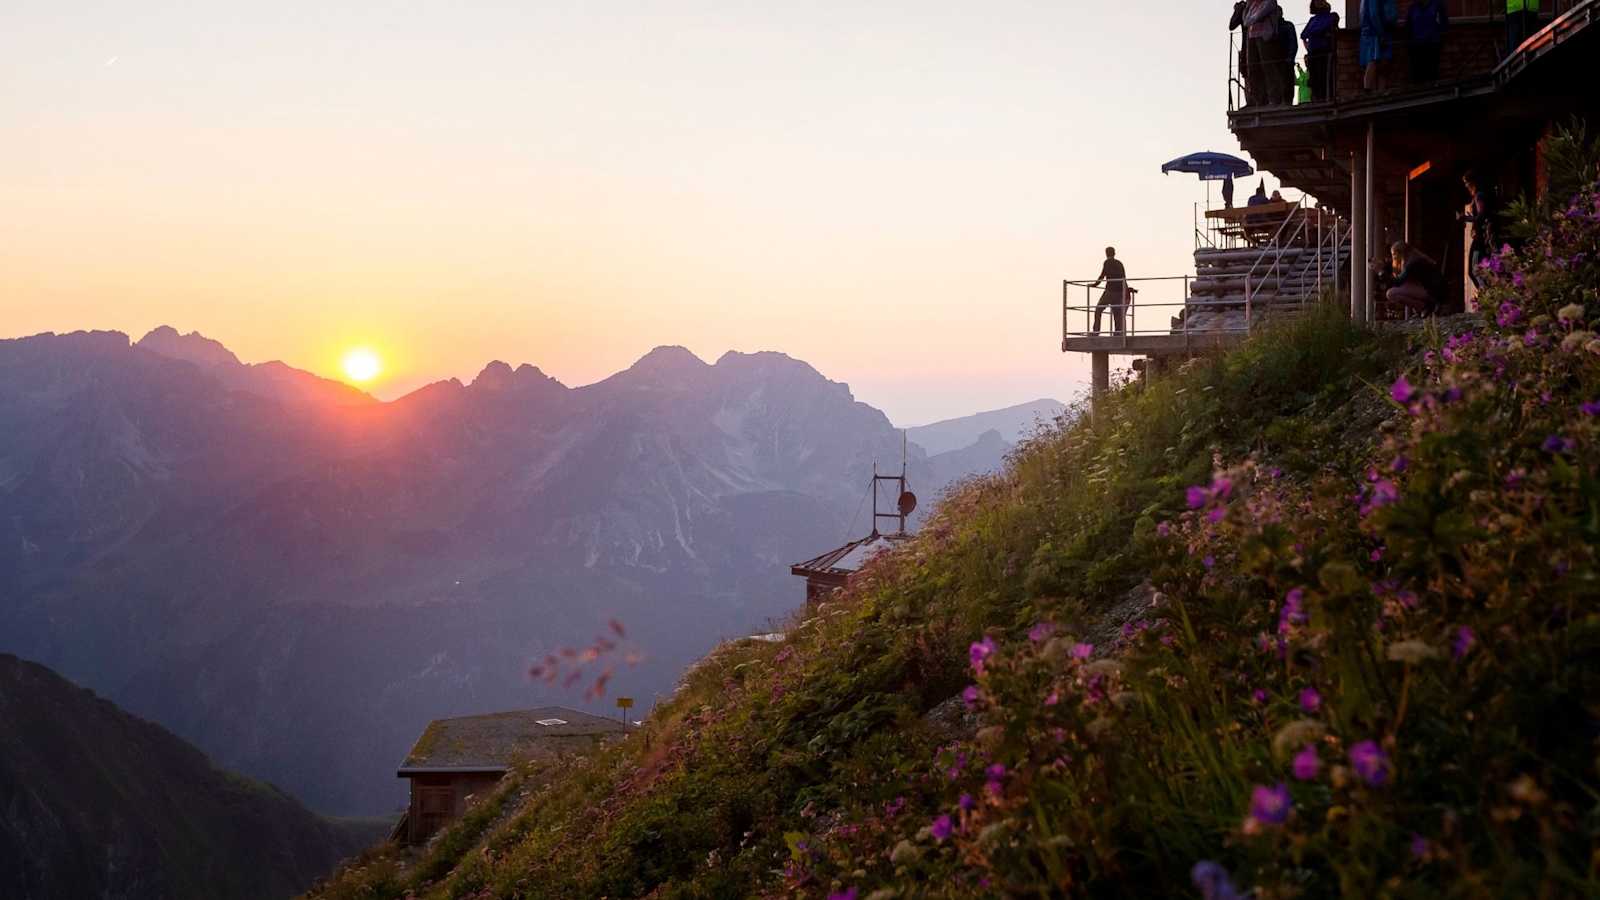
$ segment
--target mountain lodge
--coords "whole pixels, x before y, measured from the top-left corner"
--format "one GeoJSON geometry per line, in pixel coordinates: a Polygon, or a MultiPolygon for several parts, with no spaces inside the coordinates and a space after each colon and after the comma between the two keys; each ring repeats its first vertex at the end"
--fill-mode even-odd
{"type": "Polygon", "coordinates": [[[514,764],[527,759],[590,751],[610,736],[625,733],[621,722],[562,707],[542,708],[436,720],[428,725],[398,769],[397,777],[410,779],[410,805],[392,833],[392,839],[406,844],[420,844],[465,813],[469,798],[490,791],[514,764]]]}

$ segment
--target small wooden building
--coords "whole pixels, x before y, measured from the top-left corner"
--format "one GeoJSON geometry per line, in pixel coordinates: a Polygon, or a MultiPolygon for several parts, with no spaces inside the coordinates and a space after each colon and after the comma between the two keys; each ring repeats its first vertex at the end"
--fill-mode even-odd
{"type": "Polygon", "coordinates": [[[418,845],[466,812],[468,798],[488,792],[516,762],[539,757],[589,751],[609,737],[625,731],[621,722],[562,707],[542,708],[437,720],[425,729],[398,770],[396,776],[410,780],[410,800],[407,812],[394,829],[393,840],[418,845]]]}
{"type": "Polygon", "coordinates": [[[882,534],[875,532],[865,538],[851,542],[812,559],[791,566],[791,573],[806,580],[806,603],[812,604],[819,602],[835,590],[845,587],[851,577],[870,559],[901,541],[908,539],[910,535],[903,533],[882,534]]]}

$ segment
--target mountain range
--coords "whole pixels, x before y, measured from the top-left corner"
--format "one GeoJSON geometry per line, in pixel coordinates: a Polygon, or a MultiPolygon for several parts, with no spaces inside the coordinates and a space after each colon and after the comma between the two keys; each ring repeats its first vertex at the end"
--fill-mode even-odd
{"type": "MultiPolygon", "coordinates": [[[[113,331],[0,340],[0,650],[39,661],[192,741],[222,765],[281,785],[317,809],[342,814],[387,812],[404,796],[392,768],[430,718],[552,703],[579,705],[582,687],[528,680],[530,664],[590,642],[614,618],[626,627],[628,655],[593,662],[585,679],[614,666],[610,688],[648,704],[719,639],[765,628],[798,605],[803,592],[786,567],[868,530],[864,493],[874,465],[898,463],[904,439],[884,415],[804,363],[776,353],[728,353],[710,365],[679,347],[661,347],[607,380],[574,389],[529,366],[491,362],[471,382],[441,381],[390,402],[279,363],[247,365],[215,340],[160,327],[135,343],[113,331]]],[[[911,485],[928,499],[954,479],[995,467],[1011,444],[997,433],[931,456],[913,442],[905,449],[911,485]]]]}
{"type": "Polygon", "coordinates": [[[159,726],[134,717],[39,665],[0,653],[0,835],[0,895],[12,900],[168,900],[174,898],[277,900],[303,890],[365,844],[382,836],[374,829],[324,821],[275,788],[215,768],[203,754],[159,726]]]}

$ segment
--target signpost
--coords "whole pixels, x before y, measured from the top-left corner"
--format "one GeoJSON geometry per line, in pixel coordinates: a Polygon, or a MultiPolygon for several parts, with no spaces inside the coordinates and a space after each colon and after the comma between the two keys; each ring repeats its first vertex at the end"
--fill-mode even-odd
{"type": "Polygon", "coordinates": [[[617,697],[616,704],[620,711],[619,715],[626,731],[627,728],[627,710],[634,705],[634,700],[630,697],[617,697]]]}

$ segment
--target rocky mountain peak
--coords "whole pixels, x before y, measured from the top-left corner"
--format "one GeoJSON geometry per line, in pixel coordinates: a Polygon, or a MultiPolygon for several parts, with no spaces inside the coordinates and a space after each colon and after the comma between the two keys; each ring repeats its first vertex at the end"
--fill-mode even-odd
{"type": "Polygon", "coordinates": [[[196,331],[181,335],[174,327],[163,325],[152,330],[135,344],[142,349],[170,358],[187,361],[206,368],[221,366],[240,366],[240,360],[220,342],[206,337],[196,331]]]}

